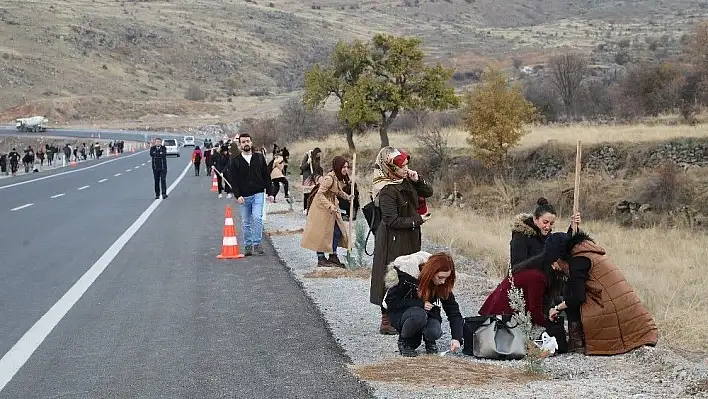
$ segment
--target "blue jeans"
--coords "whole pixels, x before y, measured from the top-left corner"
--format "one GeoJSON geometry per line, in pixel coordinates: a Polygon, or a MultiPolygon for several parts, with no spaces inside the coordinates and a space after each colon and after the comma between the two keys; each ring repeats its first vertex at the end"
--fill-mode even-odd
{"type": "MultiPolygon", "coordinates": [[[[337,253],[337,250],[339,239],[341,236],[341,231],[336,221],[335,220],[333,235],[332,249],[332,253],[335,254],[337,253]]],[[[319,256],[324,256],[324,252],[317,252],[318,257],[319,256]]]]}
{"type": "Polygon", "coordinates": [[[251,246],[261,244],[263,232],[262,214],[264,205],[265,195],[264,193],[258,193],[248,197],[244,197],[244,204],[241,205],[241,211],[242,227],[245,246],[251,246]]]}

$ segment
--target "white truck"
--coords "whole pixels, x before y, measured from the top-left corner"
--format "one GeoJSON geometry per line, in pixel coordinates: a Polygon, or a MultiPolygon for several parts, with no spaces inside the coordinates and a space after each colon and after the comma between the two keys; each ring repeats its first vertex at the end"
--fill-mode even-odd
{"type": "Polygon", "coordinates": [[[28,118],[20,118],[16,119],[16,127],[18,131],[25,132],[42,132],[46,131],[48,123],[48,119],[43,116],[33,116],[28,118]]]}

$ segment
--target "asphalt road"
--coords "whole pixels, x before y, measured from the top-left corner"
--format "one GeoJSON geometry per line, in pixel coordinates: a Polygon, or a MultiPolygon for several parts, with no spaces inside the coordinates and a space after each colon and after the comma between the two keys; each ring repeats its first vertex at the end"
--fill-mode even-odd
{"type": "MultiPolygon", "coordinates": [[[[12,377],[0,392],[0,398],[114,397],[370,398],[369,389],[349,374],[344,358],[321,317],[266,242],[267,255],[237,260],[216,260],[221,248],[225,199],[220,200],[210,191],[211,179],[188,171],[165,200],[154,200],[152,175],[146,152],[92,168],[7,188],[7,180],[0,182],[0,307],[0,385],[8,376],[12,377]]],[[[168,160],[168,186],[187,168],[189,149],[183,149],[182,157],[168,160]]],[[[231,200],[236,219],[239,213],[231,200]]]]}

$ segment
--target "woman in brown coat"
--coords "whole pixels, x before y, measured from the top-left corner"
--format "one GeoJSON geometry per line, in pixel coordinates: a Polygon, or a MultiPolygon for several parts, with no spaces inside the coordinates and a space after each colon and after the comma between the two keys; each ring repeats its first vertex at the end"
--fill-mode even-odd
{"type": "Polygon", "coordinates": [[[588,355],[612,355],[625,353],[645,345],[654,346],[658,340],[658,330],[649,312],[645,309],[638,296],[620,271],[606,255],[605,251],[583,232],[572,235],[565,233],[554,233],[546,240],[544,251],[547,257],[546,262],[558,261],[559,265],[570,273],[563,301],[549,310],[549,319],[554,320],[560,311],[565,311],[569,322],[569,341],[568,351],[584,353],[588,355]]]}
{"type": "Polygon", "coordinates": [[[333,170],[321,178],[313,190],[314,195],[310,195],[307,219],[301,241],[301,247],[317,252],[318,260],[318,266],[329,267],[344,267],[343,263],[337,258],[337,247],[348,248],[348,242],[347,231],[340,212],[338,198],[349,200],[350,196],[342,190],[349,168],[348,161],[343,156],[336,156],[333,161],[333,170]],[[330,253],[329,259],[325,258],[325,253],[330,253]]]}
{"type": "Polygon", "coordinates": [[[370,289],[370,302],[380,307],[382,316],[379,330],[380,334],[396,334],[397,332],[391,325],[385,310],[381,305],[385,294],[385,276],[388,264],[400,256],[413,254],[421,250],[421,226],[430,216],[425,205],[425,198],[433,196],[433,190],[416,171],[407,168],[410,158],[406,153],[392,147],[383,147],[377,156],[372,191],[375,205],[379,207],[381,214],[381,222],[376,232],[373,265],[370,289]]]}

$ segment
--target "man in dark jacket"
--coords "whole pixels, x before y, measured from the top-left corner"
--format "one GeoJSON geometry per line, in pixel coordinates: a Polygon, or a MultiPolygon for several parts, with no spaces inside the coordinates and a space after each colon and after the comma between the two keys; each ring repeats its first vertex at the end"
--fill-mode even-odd
{"type": "Polygon", "coordinates": [[[160,138],[156,138],[150,150],[150,155],[152,159],[152,166],[154,181],[155,199],[159,199],[162,192],[162,199],[168,198],[166,185],[167,163],[167,151],[160,138]]]}
{"type": "Polygon", "coordinates": [[[237,201],[241,206],[241,216],[245,255],[249,256],[254,254],[263,255],[264,251],[261,245],[263,231],[262,218],[265,195],[267,193],[269,202],[273,201],[272,194],[273,190],[266,160],[260,151],[252,152],[252,143],[250,135],[242,134],[239,138],[239,144],[241,148],[241,153],[231,158],[227,171],[228,175],[227,179],[231,184],[237,201]]]}

